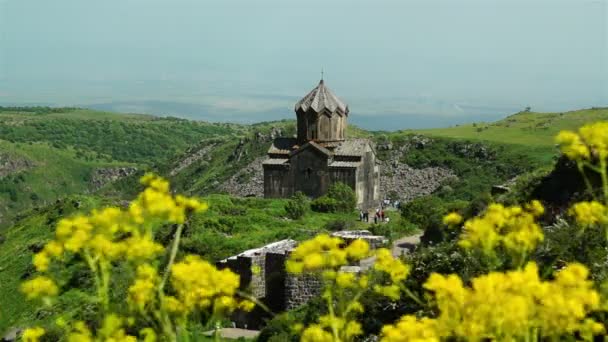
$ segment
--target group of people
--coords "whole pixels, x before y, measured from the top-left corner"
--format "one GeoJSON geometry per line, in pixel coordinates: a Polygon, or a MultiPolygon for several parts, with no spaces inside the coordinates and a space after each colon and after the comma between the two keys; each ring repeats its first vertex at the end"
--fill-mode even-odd
{"type": "MultiPolygon", "coordinates": [[[[376,224],[379,222],[390,222],[390,217],[386,216],[383,208],[376,208],[374,216],[373,215],[374,224],[376,224]]],[[[359,216],[360,221],[369,222],[369,211],[366,211],[360,210],[360,218],[359,216]]]]}

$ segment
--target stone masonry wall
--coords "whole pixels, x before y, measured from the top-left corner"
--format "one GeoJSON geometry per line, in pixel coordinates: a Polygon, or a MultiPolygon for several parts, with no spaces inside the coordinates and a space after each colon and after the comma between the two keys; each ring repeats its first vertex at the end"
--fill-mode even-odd
{"type": "Polygon", "coordinates": [[[296,275],[288,274],[285,279],[285,301],[286,311],[300,306],[306,303],[316,296],[320,295],[322,287],[322,282],[319,276],[314,274],[306,274],[296,275]]]}

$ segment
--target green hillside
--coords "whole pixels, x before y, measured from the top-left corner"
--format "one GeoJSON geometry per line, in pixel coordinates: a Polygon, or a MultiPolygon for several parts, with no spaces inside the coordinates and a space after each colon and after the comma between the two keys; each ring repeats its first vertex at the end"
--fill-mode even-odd
{"type": "Polygon", "coordinates": [[[405,132],[421,134],[431,136],[478,141],[487,141],[517,145],[522,149],[530,151],[532,155],[543,160],[547,161],[547,154],[554,150],[554,137],[562,129],[574,130],[587,123],[608,120],[608,108],[595,108],[559,113],[546,113],[522,112],[511,115],[504,119],[494,122],[481,122],[455,126],[447,128],[441,128],[420,130],[402,131],[396,134],[405,132]]]}
{"type": "Polygon", "coordinates": [[[205,123],[172,118],[161,118],[145,115],[111,113],[72,108],[48,108],[42,107],[20,108],[0,107],[0,229],[10,223],[17,213],[33,206],[43,206],[69,194],[85,193],[95,190],[91,185],[92,173],[98,169],[129,166],[145,169],[165,162],[203,139],[217,136],[228,137],[244,129],[239,125],[205,123]]]}

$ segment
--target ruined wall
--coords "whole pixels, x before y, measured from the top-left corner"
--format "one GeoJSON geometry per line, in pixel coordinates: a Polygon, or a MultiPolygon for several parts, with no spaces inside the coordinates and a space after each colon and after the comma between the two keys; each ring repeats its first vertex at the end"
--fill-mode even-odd
{"type": "Polygon", "coordinates": [[[293,309],[306,303],[313,298],[321,294],[322,287],[322,281],[319,275],[311,274],[301,274],[299,275],[287,274],[285,281],[285,304],[286,310],[293,309]]]}

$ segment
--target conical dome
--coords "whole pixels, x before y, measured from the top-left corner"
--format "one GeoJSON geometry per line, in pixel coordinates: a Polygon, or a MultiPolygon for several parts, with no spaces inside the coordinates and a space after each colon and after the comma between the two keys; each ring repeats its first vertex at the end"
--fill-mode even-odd
{"type": "Polygon", "coordinates": [[[349,111],[348,106],[343,102],[325,85],[323,80],[321,80],[318,85],[298,102],[295,106],[295,112],[301,111],[306,112],[312,110],[317,113],[320,113],[326,110],[331,113],[336,112],[343,115],[347,115],[349,111]]]}
{"type": "Polygon", "coordinates": [[[295,106],[295,110],[297,117],[298,142],[302,144],[309,141],[326,142],[341,141],[345,139],[345,133],[346,123],[349,111],[348,106],[343,102],[325,85],[322,79],[318,85],[298,102],[295,106]]]}

